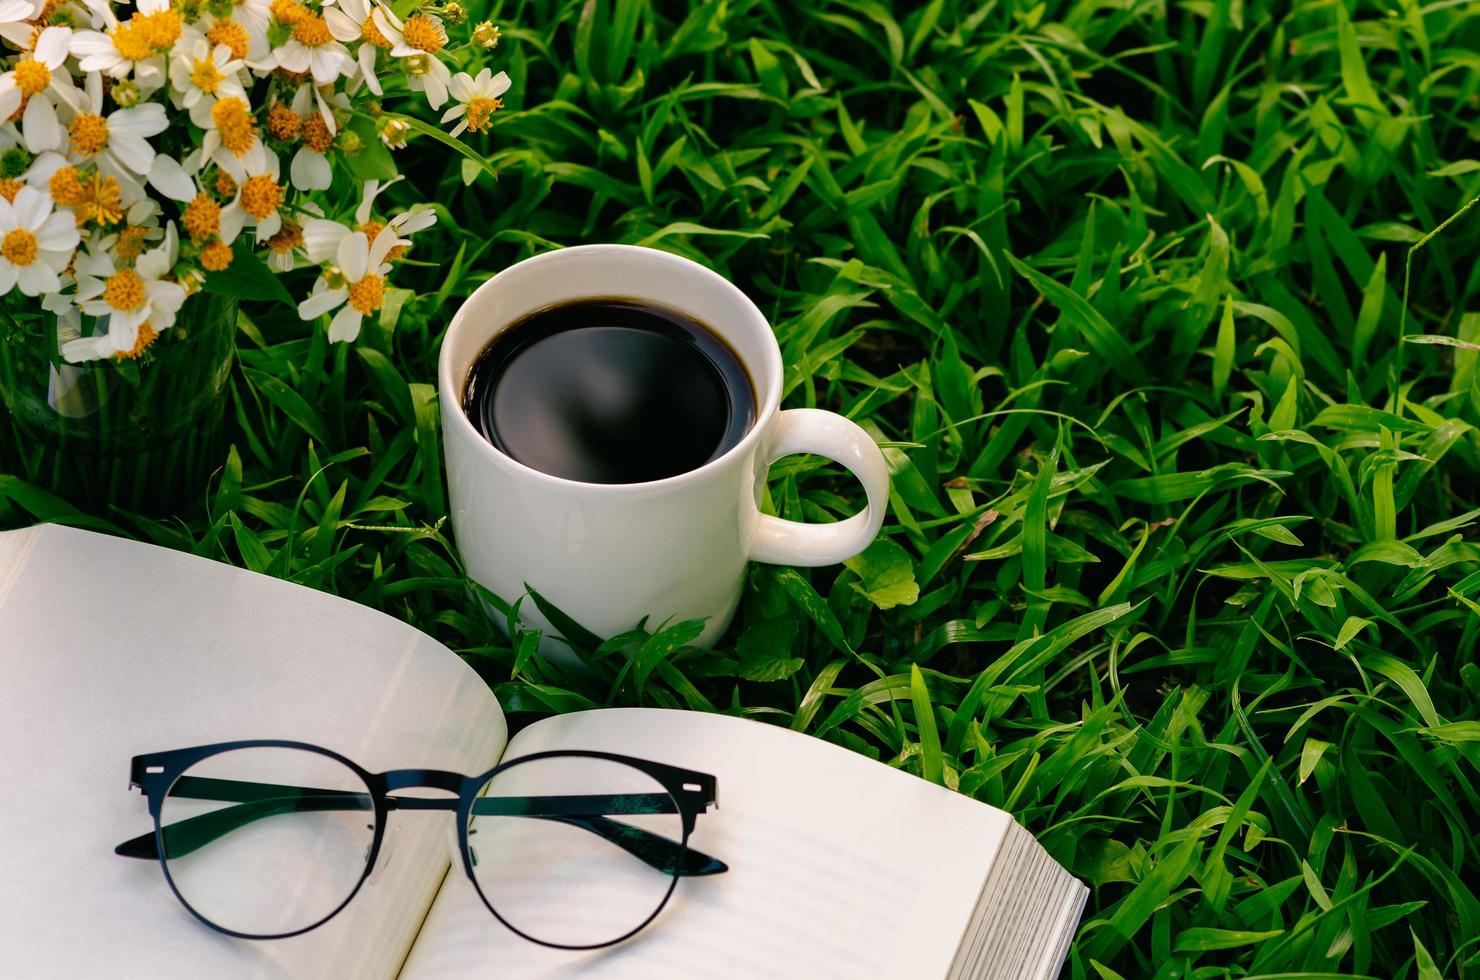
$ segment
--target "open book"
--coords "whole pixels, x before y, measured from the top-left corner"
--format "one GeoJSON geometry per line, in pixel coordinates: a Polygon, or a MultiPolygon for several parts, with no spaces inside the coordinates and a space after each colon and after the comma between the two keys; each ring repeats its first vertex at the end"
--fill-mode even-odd
{"type": "Polygon", "coordinates": [[[736,977],[1045,978],[1057,977],[1087,892],[1005,813],[820,740],[742,718],[667,710],[615,709],[583,712],[537,721],[510,739],[500,708],[484,683],[453,652],[399,621],[345,600],[192,556],[69,528],[51,526],[0,533],[0,774],[7,793],[0,807],[0,975],[16,978],[402,978],[412,980],[591,976],[602,978],[736,977]],[[448,812],[393,811],[388,822],[392,844],[352,902],[320,928],[285,940],[234,939],[203,926],[174,898],[157,862],[114,856],[114,845],[153,829],[144,799],[127,788],[132,755],[256,737],[296,740],[338,751],[372,772],[416,767],[478,774],[505,760],[551,749],[602,750],[715,775],[719,805],[700,817],[689,846],[727,864],[726,873],[681,879],[658,918],[626,943],[584,953],[547,948],[516,936],[489,913],[454,857],[448,812]]]}

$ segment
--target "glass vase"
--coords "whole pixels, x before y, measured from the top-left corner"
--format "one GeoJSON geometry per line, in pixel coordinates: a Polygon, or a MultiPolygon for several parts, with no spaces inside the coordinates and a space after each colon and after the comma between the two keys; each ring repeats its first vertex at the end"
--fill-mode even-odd
{"type": "Polygon", "coordinates": [[[113,507],[151,515],[182,512],[203,498],[208,475],[225,459],[222,433],[226,384],[233,354],[237,312],[235,300],[207,293],[192,294],[178,313],[176,323],[140,351],[78,364],[66,362],[59,351],[68,340],[101,332],[105,325],[77,310],[59,315],[43,310],[40,301],[14,292],[0,300],[0,396],[9,418],[0,418],[0,472],[12,473],[63,498],[82,509],[105,517],[113,507]]]}

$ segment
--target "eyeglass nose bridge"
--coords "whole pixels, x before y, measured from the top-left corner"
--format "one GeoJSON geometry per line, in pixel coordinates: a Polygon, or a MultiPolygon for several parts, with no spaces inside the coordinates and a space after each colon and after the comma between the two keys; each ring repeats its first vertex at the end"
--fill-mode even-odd
{"type": "MultiPolygon", "coordinates": [[[[442,770],[420,769],[391,770],[379,775],[386,792],[410,788],[426,788],[440,790],[456,795],[461,793],[465,779],[462,775],[442,770]]],[[[456,799],[453,803],[455,809],[456,799]]]]}
{"type": "MultiPolygon", "coordinates": [[[[376,780],[380,782],[387,812],[410,810],[434,810],[458,812],[465,777],[459,774],[441,770],[408,769],[388,771],[377,776],[376,780]],[[386,794],[405,789],[430,789],[453,794],[445,797],[425,797],[391,796],[386,794]]],[[[391,865],[400,831],[397,822],[388,821],[374,865],[367,880],[372,885],[382,878],[391,865]]],[[[454,851],[458,848],[455,826],[451,838],[454,851]]]]}

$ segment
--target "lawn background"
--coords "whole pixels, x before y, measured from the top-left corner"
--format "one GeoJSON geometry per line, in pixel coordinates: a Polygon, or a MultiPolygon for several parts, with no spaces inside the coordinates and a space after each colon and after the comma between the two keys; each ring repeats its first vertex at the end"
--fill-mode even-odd
{"type": "MultiPolygon", "coordinates": [[[[494,59],[515,81],[492,134],[470,138],[488,168],[422,136],[401,152],[396,202],[436,201],[443,221],[419,237],[381,320],[355,346],[333,347],[282,308],[247,307],[227,410],[231,449],[185,519],[76,513],[42,489],[0,475],[0,527],[53,518],[104,527],[338,593],[406,620],[460,651],[495,687],[513,722],[598,704],[672,705],[745,714],[835,741],[1011,811],[1094,889],[1066,977],[1480,977],[1479,726],[1478,370],[1480,208],[1426,238],[1480,192],[1480,10],[1471,2],[1157,3],[772,0],[478,4],[504,30],[494,59]],[[895,482],[883,540],[843,569],[754,568],[737,623],[716,652],[683,650],[698,627],[682,623],[589,650],[591,675],[560,673],[492,629],[465,588],[447,521],[433,378],[438,339],[458,301],[497,269],[549,246],[590,241],[639,242],[695,257],[734,279],[772,319],[788,365],[786,406],[823,405],[860,421],[886,446],[895,482]]],[[[829,521],[857,509],[860,493],[844,472],[811,457],[775,465],[769,505],[784,516],[829,521]]],[[[877,896],[880,928],[888,929],[891,896],[877,896]]]]}

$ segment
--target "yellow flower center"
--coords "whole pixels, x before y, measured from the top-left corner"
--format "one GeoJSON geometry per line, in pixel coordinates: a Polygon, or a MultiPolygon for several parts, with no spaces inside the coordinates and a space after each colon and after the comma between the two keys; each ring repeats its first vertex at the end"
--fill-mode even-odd
{"type": "Polygon", "coordinates": [[[275,212],[282,202],[283,194],[282,188],[269,176],[260,174],[249,177],[242,186],[240,196],[241,205],[248,214],[259,220],[265,219],[275,212]]]}
{"type": "Polygon", "coordinates": [[[210,94],[215,94],[224,78],[223,74],[219,71],[212,56],[208,54],[204,59],[196,60],[193,67],[190,78],[193,85],[202,92],[210,94]]]}
{"type": "Polygon", "coordinates": [[[120,260],[131,263],[141,255],[147,244],[148,228],[143,226],[129,226],[120,231],[113,250],[120,260]]]}
{"type": "Polygon", "coordinates": [[[204,193],[198,193],[185,208],[181,216],[181,222],[193,240],[200,241],[218,234],[220,226],[220,205],[204,193]]]}
{"type": "Polygon", "coordinates": [[[296,139],[302,127],[302,119],[287,106],[281,103],[276,103],[270,108],[267,117],[267,129],[274,138],[285,141],[296,139]]]}
{"type": "Polygon", "coordinates": [[[383,278],[376,273],[368,273],[361,279],[349,287],[348,305],[363,315],[368,315],[379,309],[383,302],[385,286],[383,278]]]}
{"type": "Polygon", "coordinates": [[[244,26],[228,19],[218,21],[206,32],[206,38],[213,45],[223,45],[229,48],[233,59],[244,59],[250,51],[250,35],[244,26]]]}
{"type": "Polygon", "coordinates": [[[13,265],[23,267],[31,265],[36,259],[38,251],[37,239],[31,231],[21,228],[17,228],[7,232],[0,244],[0,254],[13,265]]]}
{"type": "Polygon", "coordinates": [[[476,97],[467,103],[466,118],[469,130],[476,132],[482,132],[489,128],[492,114],[503,106],[499,98],[476,97]]]}
{"type": "Polygon", "coordinates": [[[234,95],[218,100],[212,108],[211,117],[226,149],[234,155],[240,157],[250,151],[256,136],[256,129],[250,112],[244,100],[234,95]]]}
{"type": "Polygon", "coordinates": [[[150,57],[154,54],[151,42],[151,32],[146,24],[140,22],[139,18],[130,18],[130,20],[118,24],[107,33],[120,56],[129,61],[141,61],[150,57]]]}
{"type": "Polygon", "coordinates": [[[234,255],[231,247],[218,239],[200,251],[200,259],[202,267],[208,271],[223,271],[231,265],[234,255]]]}
{"type": "Polygon", "coordinates": [[[315,47],[327,44],[334,40],[326,21],[321,17],[305,11],[292,25],[292,33],[294,38],[306,46],[315,47]]]}
{"type": "Polygon", "coordinates": [[[446,45],[446,36],[437,21],[425,14],[415,14],[406,20],[403,30],[405,41],[410,46],[429,53],[436,53],[446,45]]]}
{"type": "Polygon", "coordinates": [[[90,220],[102,225],[111,225],[122,219],[121,187],[117,179],[94,172],[84,190],[83,199],[77,207],[75,215],[78,225],[90,220]]]}
{"type": "Polygon", "coordinates": [[[140,324],[135,343],[130,350],[121,352],[114,356],[119,359],[137,359],[149,348],[159,335],[148,321],[140,324]]]}
{"type": "Polygon", "coordinates": [[[361,39],[377,48],[388,49],[392,46],[391,41],[382,33],[374,20],[372,11],[364,20],[361,26],[361,39]]]}
{"type": "Polygon", "coordinates": [[[103,296],[104,301],[115,310],[122,312],[131,312],[141,307],[146,299],[144,281],[131,269],[122,269],[111,275],[106,281],[103,296]]]}
{"type": "Polygon", "coordinates": [[[217,195],[222,198],[228,198],[234,196],[236,191],[236,184],[233,178],[226,171],[218,169],[215,181],[215,190],[217,195]]]}
{"type": "Polygon", "coordinates": [[[305,145],[310,151],[321,154],[326,153],[332,145],[334,138],[321,114],[314,112],[302,121],[302,133],[305,145]]]}
{"type": "Polygon", "coordinates": [[[174,10],[166,8],[149,14],[136,14],[131,20],[138,23],[148,44],[158,50],[169,49],[182,35],[182,23],[180,17],[174,10]]]}
{"type": "Polygon", "coordinates": [[[68,129],[72,147],[76,152],[85,157],[93,155],[105,147],[108,141],[108,124],[103,116],[92,113],[84,113],[76,116],[68,129]]]}
{"type": "Polygon", "coordinates": [[[0,197],[2,197],[7,201],[13,203],[16,196],[26,185],[23,181],[17,178],[5,178],[0,180],[0,197]]]}
{"type": "Polygon", "coordinates": [[[303,17],[311,16],[310,12],[300,3],[295,0],[271,0],[269,7],[273,18],[285,25],[291,26],[303,17]]]}
{"type": "Polygon", "coordinates": [[[51,69],[41,62],[31,57],[24,57],[16,63],[14,70],[14,81],[18,89],[27,97],[38,94],[51,83],[51,69]]]}
{"type": "Polygon", "coordinates": [[[65,166],[60,168],[53,174],[48,183],[48,188],[54,202],[59,206],[74,207],[86,200],[87,192],[80,179],[75,167],[65,166]]]}

